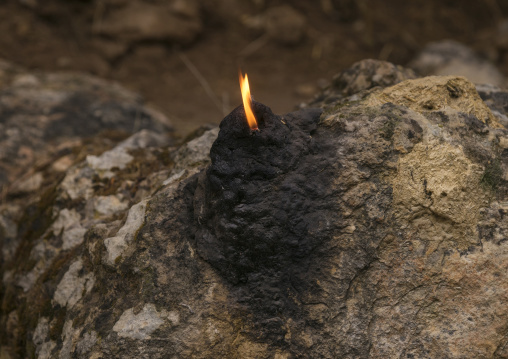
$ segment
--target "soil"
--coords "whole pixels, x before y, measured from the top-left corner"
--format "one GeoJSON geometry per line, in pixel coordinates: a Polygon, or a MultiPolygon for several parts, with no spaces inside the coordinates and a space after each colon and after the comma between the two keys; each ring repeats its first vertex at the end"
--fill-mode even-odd
{"type": "Polygon", "coordinates": [[[508,13],[508,1],[502,0],[444,0],[387,1],[365,0],[278,1],[274,0],[202,0],[199,5],[202,30],[197,39],[184,45],[169,41],[153,40],[126,44],[97,34],[93,29],[110,8],[114,8],[122,0],[47,0],[39,3],[35,0],[5,0],[0,3],[0,57],[31,69],[50,71],[60,70],[81,71],[118,81],[127,87],[142,94],[148,103],[165,113],[173,121],[177,135],[184,136],[200,125],[218,122],[241,102],[238,81],[238,67],[248,73],[253,97],[258,101],[269,105],[275,113],[283,113],[293,110],[296,104],[307,100],[334,75],[354,62],[366,58],[376,58],[403,65],[412,59],[426,43],[442,39],[454,39],[472,47],[496,63],[504,74],[508,74],[508,57],[498,28],[508,13]],[[283,45],[266,37],[263,32],[254,30],[245,25],[247,19],[264,13],[267,8],[287,3],[306,17],[307,25],[303,39],[295,44],[283,45]]]}

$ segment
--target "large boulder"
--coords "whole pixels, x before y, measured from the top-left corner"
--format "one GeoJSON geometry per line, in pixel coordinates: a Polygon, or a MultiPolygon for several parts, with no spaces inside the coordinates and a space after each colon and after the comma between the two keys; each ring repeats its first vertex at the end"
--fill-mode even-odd
{"type": "MultiPolygon", "coordinates": [[[[443,41],[428,43],[422,50],[408,65],[421,75],[440,75],[444,76],[449,75],[462,76],[466,77],[474,83],[483,84],[489,84],[497,86],[506,86],[506,79],[496,66],[488,60],[480,56],[468,47],[458,42],[451,40],[441,40],[443,41]]],[[[502,39],[502,36],[497,37],[502,39]]]]}
{"type": "MultiPolygon", "coordinates": [[[[500,117],[507,115],[501,105],[492,112],[469,81],[455,76],[382,80],[371,62],[354,67],[358,69],[372,68],[369,76],[349,70],[342,78],[363,78],[359,94],[339,93],[335,101],[315,101],[321,105],[280,116],[261,104],[253,104],[260,131],[249,130],[241,106],[224,119],[219,130],[210,130],[179,148],[158,147],[153,134],[138,134],[101,156],[91,156],[68,170],[64,179],[50,187],[38,203],[24,210],[28,214],[2,231],[21,238],[2,266],[2,300],[0,330],[4,358],[76,358],[508,358],[508,220],[508,131],[500,117]]],[[[490,87],[489,98],[506,98],[508,94],[490,87]]],[[[410,73],[395,67],[391,73],[410,73]]]]}
{"type": "Polygon", "coordinates": [[[161,133],[167,133],[172,130],[169,120],[161,113],[145,106],[141,97],[117,84],[84,74],[74,73],[59,73],[31,72],[0,60],[0,194],[3,187],[14,186],[18,192],[34,191],[52,179],[41,177],[40,167],[52,165],[57,172],[64,172],[74,159],[73,150],[85,146],[85,141],[91,142],[109,138],[110,142],[96,143],[95,152],[99,153],[130,135],[143,129],[151,130],[161,133]],[[28,168],[34,171],[27,173],[28,168]]]}

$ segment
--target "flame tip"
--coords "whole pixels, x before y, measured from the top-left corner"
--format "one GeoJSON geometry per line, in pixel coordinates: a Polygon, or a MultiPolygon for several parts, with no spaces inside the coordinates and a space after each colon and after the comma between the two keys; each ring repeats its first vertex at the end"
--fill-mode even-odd
{"type": "Polygon", "coordinates": [[[246,116],[250,129],[254,131],[258,130],[258,126],[252,107],[252,98],[251,96],[247,73],[243,76],[241,71],[239,68],[239,77],[241,90],[244,109],[246,116]]]}

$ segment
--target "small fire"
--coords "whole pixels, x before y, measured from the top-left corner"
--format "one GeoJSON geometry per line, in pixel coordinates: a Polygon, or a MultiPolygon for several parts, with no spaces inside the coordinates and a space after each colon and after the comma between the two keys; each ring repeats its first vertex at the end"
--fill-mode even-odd
{"type": "Polygon", "coordinates": [[[252,101],[250,93],[250,89],[247,74],[243,77],[241,72],[239,72],[239,77],[242,96],[244,108],[249,126],[251,130],[258,130],[258,125],[252,109],[252,101]]]}

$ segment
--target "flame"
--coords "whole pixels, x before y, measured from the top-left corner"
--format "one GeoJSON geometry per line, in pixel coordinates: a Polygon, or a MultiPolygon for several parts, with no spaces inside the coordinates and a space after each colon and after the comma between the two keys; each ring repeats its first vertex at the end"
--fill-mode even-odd
{"type": "Polygon", "coordinates": [[[249,126],[251,130],[258,130],[258,125],[252,109],[252,102],[247,74],[243,77],[241,72],[239,72],[239,77],[242,96],[244,108],[249,126]]]}

